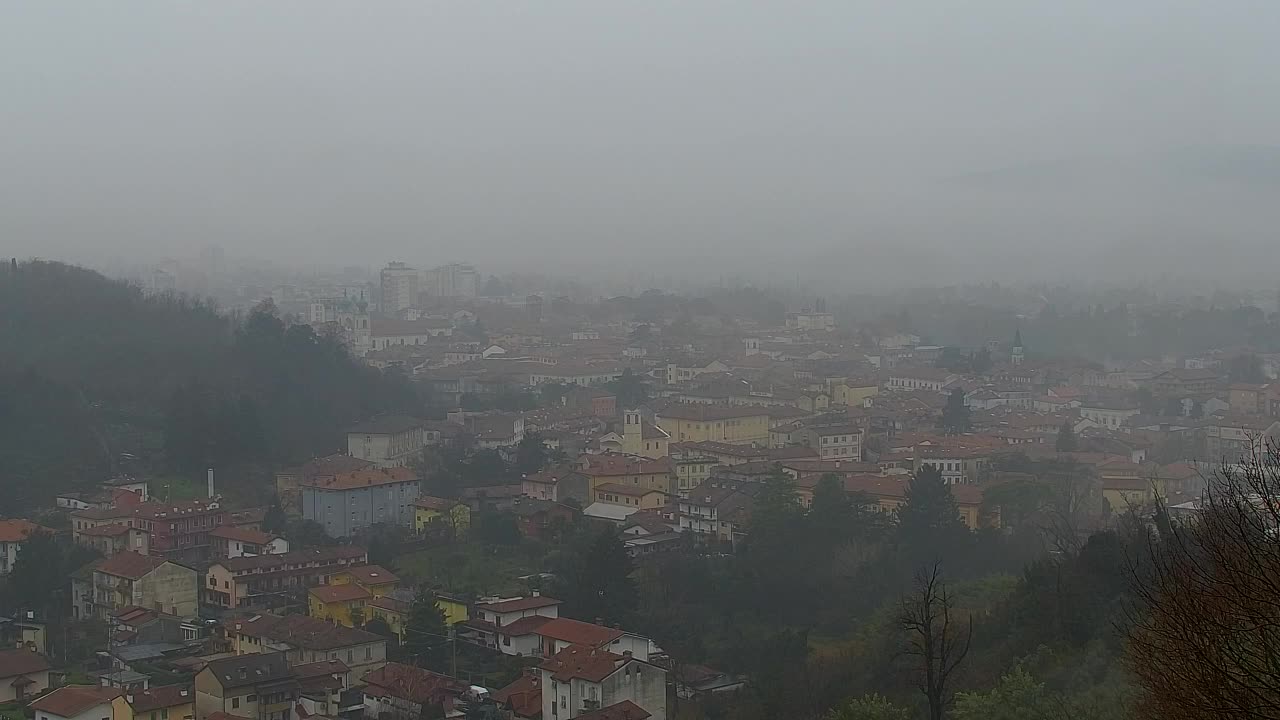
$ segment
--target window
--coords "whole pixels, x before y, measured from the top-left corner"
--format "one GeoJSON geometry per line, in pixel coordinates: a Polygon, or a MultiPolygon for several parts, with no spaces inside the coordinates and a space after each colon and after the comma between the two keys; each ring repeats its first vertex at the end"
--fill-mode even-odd
{"type": "Polygon", "coordinates": [[[353,662],[353,651],[349,649],[347,652],[347,658],[346,658],[348,663],[353,662]]]}
{"type": "Polygon", "coordinates": [[[240,704],[240,697],[232,697],[232,703],[231,707],[234,709],[238,709],[240,704]]]}
{"type": "Polygon", "coordinates": [[[365,646],[365,659],[370,660],[372,655],[372,651],[371,646],[365,646]]]}
{"type": "Polygon", "coordinates": [[[246,697],[246,702],[250,703],[255,702],[257,701],[257,697],[255,694],[251,694],[247,696],[246,697]]]}

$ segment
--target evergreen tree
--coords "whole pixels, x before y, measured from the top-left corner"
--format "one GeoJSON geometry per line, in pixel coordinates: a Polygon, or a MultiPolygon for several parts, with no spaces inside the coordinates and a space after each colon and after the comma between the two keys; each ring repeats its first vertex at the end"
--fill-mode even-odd
{"type": "Polygon", "coordinates": [[[967,535],[967,528],[960,515],[954,496],[937,468],[926,465],[911,477],[905,493],[905,504],[898,509],[898,529],[900,541],[904,546],[918,550],[925,556],[951,549],[967,535]]]}
{"type": "Polygon", "coordinates": [[[632,578],[633,562],[613,528],[605,528],[591,538],[587,547],[570,559],[566,577],[562,578],[559,589],[568,609],[577,618],[592,622],[600,619],[607,623],[620,623],[628,620],[636,605],[636,588],[632,578]]]}
{"type": "Polygon", "coordinates": [[[957,434],[965,432],[970,429],[970,411],[965,403],[964,390],[956,387],[949,395],[939,423],[947,434],[957,434]]]}
{"type": "Polygon", "coordinates": [[[815,540],[822,545],[843,541],[849,537],[858,529],[859,511],[845,491],[842,481],[838,475],[827,474],[822,476],[814,488],[812,502],[806,518],[815,540]]]}
{"type": "Polygon", "coordinates": [[[288,519],[281,506],[278,497],[274,496],[264,515],[262,526],[263,530],[272,533],[282,534],[286,532],[288,525],[288,519]]]}
{"type": "Polygon", "coordinates": [[[1065,420],[1060,428],[1056,440],[1055,447],[1058,452],[1075,452],[1078,448],[1078,440],[1072,424],[1070,420],[1065,420]]]}
{"type": "Polygon", "coordinates": [[[404,644],[405,654],[409,662],[419,667],[436,672],[446,673],[450,671],[451,642],[449,629],[447,625],[445,615],[438,605],[435,593],[425,586],[420,586],[411,605],[405,631],[406,637],[404,644]]]}
{"type": "Polygon", "coordinates": [[[985,374],[992,368],[993,362],[991,356],[990,350],[985,347],[972,356],[971,362],[971,371],[976,374],[981,375],[985,374]]]}

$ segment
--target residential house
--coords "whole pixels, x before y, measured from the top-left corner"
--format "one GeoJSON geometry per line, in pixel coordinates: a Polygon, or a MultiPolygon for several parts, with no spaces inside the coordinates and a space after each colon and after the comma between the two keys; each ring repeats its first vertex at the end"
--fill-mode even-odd
{"type": "Polygon", "coordinates": [[[1227,390],[1227,396],[1230,413],[1234,415],[1256,416],[1260,415],[1265,416],[1270,414],[1269,400],[1272,394],[1272,384],[1232,383],[1227,390]]]}
{"type": "Polygon", "coordinates": [[[210,542],[209,533],[224,524],[228,516],[219,499],[202,499],[162,502],[157,501],[106,508],[95,508],[75,511],[71,514],[73,538],[80,542],[79,533],[103,525],[120,524],[149,533],[148,547],[150,554],[161,555],[177,560],[200,561],[207,556],[210,542]]]}
{"type": "Polygon", "coordinates": [[[290,720],[300,693],[299,682],[284,652],[263,652],[210,660],[195,676],[194,683],[196,716],[202,720],[206,720],[217,713],[256,720],[290,720]]]}
{"type": "Polygon", "coordinates": [[[289,543],[283,536],[251,529],[228,526],[224,526],[216,529],[210,533],[211,557],[215,559],[227,559],[248,556],[280,554],[289,552],[289,543]]]}
{"type": "Polygon", "coordinates": [[[690,490],[710,478],[712,469],[720,464],[714,457],[682,453],[671,458],[675,476],[675,494],[685,498],[690,490]]]}
{"type": "Polygon", "coordinates": [[[415,514],[414,528],[419,533],[425,532],[430,528],[445,528],[451,537],[460,537],[466,534],[470,525],[470,508],[459,500],[428,496],[421,496],[414,502],[415,514]]]}
{"type": "Polygon", "coordinates": [[[23,519],[12,519],[8,520],[0,520],[0,575],[5,575],[12,571],[22,544],[33,534],[41,532],[47,532],[52,533],[53,531],[23,519]]]}
{"type": "Polygon", "coordinates": [[[28,706],[36,720],[131,720],[132,714],[125,701],[123,691],[117,688],[87,685],[68,685],[56,689],[33,702],[28,706]]]}
{"type": "Polygon", "coordinates": [[[617,398],[615,394],[598,387],[582,386],[575,386],[562,397],[563,406],[585,412],[599,418],[612,418],[617,416],[617,398]]]}
{"type": "Polygon", "coordinates": [[[593,488],[592,492],[593,498],[591,503],[602,503],[625,506],[638,509],[654,509],[664,507],[668,498],[668,494],[662,491],[620,483],[601,483],[593,488]]]}
{"type": "Polygon", "coordinates": [[[16,649],[0,650],[0,706],[15,701],[22,701],[41,693],[51,686],[50,672],[52,667],[44,655],[24,648],[16,649]]]}
{"type": "MultiPolygon", "coordinates": [[[[403,468],[419,455],[425,446],[424,425],[422,421],[411,417],[395,415],[382,415],[358,424],[347,431],[348,454],[353,457],[370,462],[381,468],[403,468]]],[[[344,475],[349,473],[335,473],[335,475],[344,475]]]]}
{"type": "MultiPolygon", "coordinates": [[[[871,509],[878,512],[895,513],[905,503],[908,478],[904,475],[853,475],[843,478],[845,492],[874,501],[871,509]]],[[[954,498],[962,520],[969,529],[1000,527],[999,513],[983,506],[983,492],[979,486],[967,484],[953,484],[949,488],[954,498]]]]}
{"type": "Polygon", "coordinates": [[[365,548],[353,546],[330,546],[270,555],[244,556],[213,563],[206,572],[204,585],[204,602],[224,608],[256,608],[273,607],[283,604],[286,594],[329,583],[331,576],[349,566],[366,564],[368,557],[365,548]]]}
{"type": "Polygon", "coordinates": [[[312,716],[339,717],[345,708],[356,705],[355,698],[344,698],[352,684],[351,670],[339,660],[326,660],[310,663],[296,664],[291,667],[299,685],[299,701],[294,711],[300,719],[312,716]]]}
{"type": "Polygon", "coordinates": [[[133,720],[195,720],[195,696],[191,686],[184,684],[162,686],[134,689],[126,692],[125,699],[130,709],[133,720]]]}
{"type": "Polygon", "coordinates": [[[297,516],[302,514],[301,485],[322,485],[326,481],[343,475],[373,467],[374,462],[345,454],[335,454],[313,459],[299,466],[279,471],[275,476],[276,494],[282,509],[291,516],[297,516]]]}
{"type": "Polygon", "coordinates": [[[426,707],[439,707],[438,714],[443,717],[453,710],[454,702],[469,690],[469,686],[452,677],[409,665],[393,662],[363,675],[362,680],[366,717],[382,720],[416,720],[433,715],[426,707]]]}
{"type": "Polygon", "coordinates": [[[537,668],[526,668],[523,674],[513,682],[494,692],[492,696],[494,702],[515,720],[539,720],[542,716],[541,674],[537,668]]]}
{"type": "Polygon", "coordinates": [[[283,652],[292,664],[330,660],[340,660],[357,675],[381,666],[386,660],[386,639],[376,634],[335,624],[316,618],[300,615],[280,616],[263,613],[229,623],[228,636],[232,640],[233,651],[238,655],[250,655],[258,653],[283,652]]]}
{"type": "Polygon", "coordinates": [[[861,460],[863,429],[849,423],[821,424],[816,423],[802,429],[805,444],[817,451],[821,458],[842,458],[854,460],[861,460]]]}
{"type": "Polygon", "coordinates": [[[761,486],[757,483],[722,482],[712,479],[691,490],[686,498],[681,498],[677,505],[680,532],[693,532],[696,537],[730,543],[736,542],[744,533],[744,526],[749,517],[754,497],[761,486]]]}
{"type": "Polygon", "coordinates": [[[1280,436],[1280,422],[1270,417],[1254,416],[1238,416],[1233,415],[1212,418],[1204,422],[1202,429],[1205,439],[1206,460],[1210,462],[1240,463],[1256,453],[1264,452],[1268,446],[1275,447],[1280,436]]]}
{"type": "Polygon", "coordinates": [[[558,363],[554,365],[540,365],[529,373],[529,385],[536,386],[548,383],[569,384],[581,386],[600,386],[619,379],[624,370],[616,366],[604,365],[577,365],[565,363],[558,363]]]}
{"type": "Polygon", "coordinates": [[[368,590],[356,584],[324,585],[308,589],[308,614],[313,618],[335,623],[348,627],[362,626],[367,617],[365,605],[373,596],[368,590]]]}
{"type": "Polygon", "coordinates": [[[767,409],[757,406],[728,406],[687,403],[668,403],[655,412],[655,422],[677,442],[713,442],[743,445],[757,444],[763,446],[769,443],[770,414],[767,409]]]}
{"type": "Polygon", "coordinates": [[[925,390],[941,393],[961,378],[957,375],[941,369],[926,367],[897,367],[890,373],[887,385],[887,389],[891,391],[902,391],[925,390]]]}
{"type": "Polygon", "coordinates": [[[123,552],[133,552],[145,555],[150,554],[150,533],[145,530],[122,523],[109,523],[111,524],[96,525],[72,532],[76,542],[92,549],[107,557],[123,552]]]}
{"type": "Polygon", "coordinates": [[[382,566],[375,564],[371,565],[355,565],[349,566],[331,576],[330,585],[356,585],[363,588],[374,597],[380,597],[390,595],[396,591],[400,581],[399,577],[382,566]]]}
{"type": "Polygon", "coordinates": [[[541,717],[568,720],[578,718],[627,718],[667,720],[666,670],[630,655],[583,645],[572,645],[561,650],[543,662],[539,667],[541,676],[540,683],[543,704],[541,717]]]}
{"type": "Polygon", "coordinates": [[[348,537],[375,524],[382,523],[412,528],[415,520],[413,504],[420,494],[419,478],[408,467],[392,466],[355,471],[301,486],[302,513],[304,518],[320,523],[330,537],[348,537]]]}
{"type": "Polygon", "coordinates": [[[478,602],[473,605],[470,619],[459,626],[460,638],[478,645],[499,651],[508,655],[533,656],[539,653],[540,639],[534,633],[544,623],[559,617],[557,610],[562,601],[534,593],[533,596],[490,600],[478,602]]]}
{"type": "Polygon", "coordinates": [[[420,346],[430,344],[433,338],[451,336],[453,331],[453,322],[447,319],[428,317],[417,317],[411,320],[376,315],[370,317],[370,326],[369,341],[371,350],[381,350],[392,347],[405,346],[420,346]]]}
{"type": "Polygon", "coordinates": [[[1220,373],[1212,370],[1176,368],[1157,373],[1142,384],[1158,397],[1175,397],[1179,398],[1210,393],[1217,389],[1222,377],[1220,373]]]}
{"type": "Polygon", "coordinates": [[[651,459],[642,457],[612,453],[595,455],[584,455],[580,458],[578,471],[588,479],[589,499],[594,502],[598,486],[605,484],[621,484],[643,489],[657,491],[668,495],[673,494],[674,485],[673,476],[673,465],[670,458],[651,459]]]}
{"type": "Polygon", "coordinates": [[[517,501],[510,511],[516,516],[517,526],[522,536],[532,539],[549,539],[550,534],[559,529],[564,529],[571,526],[580,513],[577,508],[550,500],[542,500],[530,498],[525,498],[517,501]]]}
{"type": "Polygon", "coordinates": [[[1102,427],[1112,429],[1120,428],[1125,426],[1129,418],[1139,415],[1141,411],[1137,403],[1113,398],[1083,402],[1078,409],[1081,418],[1088,420],[1102,427]]]}
{"type": "Polygon", "coordinates": [[[131,552],[124,552],[91,563],[73,576],[73,611],[78,619],[105,618],[124,607],[135,606],[155,609],[179,617],[194,617],[199,605],[199,579],[195,570],[158,556],[146,556],[131,552]]]}
{"type": "Polygon", "coordinates": [[[366,622],[377,619],[385,623],[390,631],[395,634],[402,644],[405,638],[411,602],[391,596],[375,597],[370,596],[365,602],[363,611],[366,622]]]}

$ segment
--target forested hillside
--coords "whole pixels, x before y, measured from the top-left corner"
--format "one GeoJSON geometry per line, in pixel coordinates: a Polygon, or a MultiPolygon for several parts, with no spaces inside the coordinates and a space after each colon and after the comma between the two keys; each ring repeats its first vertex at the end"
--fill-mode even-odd
{"type": "Polygon", "coordinates": [[[344,427],[376,412],[418,410],[417,392],[404,377],[374,371],[355,363],[335,339],[316,335],[307,325],[286,326],[267,304],[244,318],[230,316],[201,301],[178,295],[146,296],[137,288],[81,268],[50,262],[6,264],[0,274],[0,489],[5,500],[0,515],[45,503],[57,492],[93,486],[115,471],[194,477],[209,463],[226,470],[224,487],[253,496],[270,466],[340,449],[344,427]]]}

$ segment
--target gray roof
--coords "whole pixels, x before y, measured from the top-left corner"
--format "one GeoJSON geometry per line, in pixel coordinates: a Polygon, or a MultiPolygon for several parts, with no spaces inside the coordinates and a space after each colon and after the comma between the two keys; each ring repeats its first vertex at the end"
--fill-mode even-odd
{"type": "Polygon", "coordinates": [[[276,653],[239,655],[210,661],[206,667],[214,676],[224,689],[248,686],[291,678],[293,675],[284,652],[276,653]]]}

